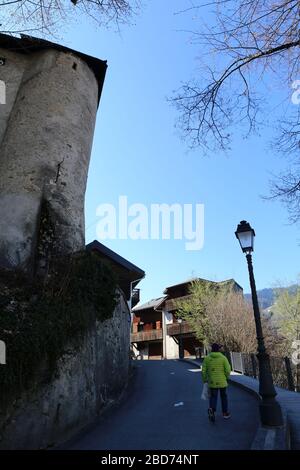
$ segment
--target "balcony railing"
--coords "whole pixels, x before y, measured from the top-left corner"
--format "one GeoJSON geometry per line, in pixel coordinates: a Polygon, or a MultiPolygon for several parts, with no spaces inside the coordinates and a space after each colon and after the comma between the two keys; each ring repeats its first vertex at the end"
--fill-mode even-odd
{"type": "Polygon", "coordinates": [[[153,329],[155,330],[143,331],[135,333],[131,333],[131,341],[132,343],[139,342],[143,342],[156,340],[160,340],[163,338],[163,334],[162,329],[153,329]]]}
{"type": "Polygon", "coordinates": [[[174,323],[167,325],[167,335],[172,336],[189,333],[193,333],[196,331],[185,321],[184,320],[181,324],[177,323],[174,323]]]}

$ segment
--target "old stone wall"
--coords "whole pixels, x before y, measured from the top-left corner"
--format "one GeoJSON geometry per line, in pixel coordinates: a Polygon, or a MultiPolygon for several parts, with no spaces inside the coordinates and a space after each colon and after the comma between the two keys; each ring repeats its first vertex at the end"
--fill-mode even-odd
{"type": "Polygon", "coordinates": [[[5,50],[0,47],[0,57],[5,59],[5,65],[0,66],[0,78],[6,85],[6,101],[5,105],[1,105],[0,110],[0,147],[7,125],[19,88],[21,84],[23,75],[26,68],[28,64],[28,57],[21,54],[16,54],[10,51],[5,50]]]}
{"type": "Polygon", "coordinates": [[[50,48],[30,53],[26,55],[0,48],[0,57],[5,58],[5,65],[0,67],[0,79],[6,83],[7,100],[5,105],[0,106],[0,266],[6,268],[19,268],[31,271],[39,260],[39,242],[45,238],[55,255],[75,252],[84,248],[84,198],[98,102],[98,83],[94,73],[83,59],[70,52],[64,52],[50,48]],[[44,215],[45,202],[48,209],[44,215]],[[39,232],[42,223],[43,233],[39,232]]]}
{"type": "Polygon", "coordinates": [[[58,444],[68,439],[86,425],[94,421],[104,408],[108,404],[119,396],[126,386],[129,374],[130,326],[130,315],[127,302],[121,294],[112,318],[101,323],[97,323],[96,327],[87,334],[76,350],[70,349],[60,361],[57,377],[49,384],[37,384],[34,389],[23,394],[7,405],[0,409],[0,449],[37,449],[50,447],[58,444]]]}

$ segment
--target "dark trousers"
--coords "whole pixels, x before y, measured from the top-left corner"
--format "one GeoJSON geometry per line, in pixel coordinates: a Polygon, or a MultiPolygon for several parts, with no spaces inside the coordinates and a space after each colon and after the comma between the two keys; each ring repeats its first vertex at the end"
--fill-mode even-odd
{"type": "Polygon", "coordinates": [[[209,399],[210,404],[210,408],[211,408],[215,411],[216,411],[217,405],[218,395],[218,391],[220,391],[221,398],[222,410],[223,414],[228,412],[228,401],[227,396],[226,387],[224,388],[210,388],[210,401],[209,399]]]}

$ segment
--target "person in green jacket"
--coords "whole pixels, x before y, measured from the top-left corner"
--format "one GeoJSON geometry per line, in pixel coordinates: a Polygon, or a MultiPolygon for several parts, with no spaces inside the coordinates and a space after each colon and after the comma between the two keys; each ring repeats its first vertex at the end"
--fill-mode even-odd
{"type": "Polygon", "coordinates": [[[211,347],[211,353],[205,357],[202,366],[202,378],[204,383],[207,383],[210,390],[210,394],[208,414],[210,420],[215,422],[215,415],[218,397],[218,391],[220,391],[222,408],[224,420],[230,418],[230,414],[228,411],[228,405],[227,390],[228,384],[227,380],[231,371],[230,365],[226,357],[220,352],[221,346],[214,342],[211,347]]]}

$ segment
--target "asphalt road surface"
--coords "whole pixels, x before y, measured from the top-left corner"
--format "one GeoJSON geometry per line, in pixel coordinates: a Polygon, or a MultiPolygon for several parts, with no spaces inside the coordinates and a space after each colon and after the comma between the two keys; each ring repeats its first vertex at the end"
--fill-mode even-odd
{"type": "Polygon", "coordinates": [[[182,361],[170,360],[160,361],[134,361],[135,373],[126,396],[120,405],[106,413],[92,427],[82,432],[63,447],[65,449],[99,450],[232,450],[249,449],[254,438],[259,422],[258,405],[256,399],[248,393],[233,385],[229,385],[228,391],[229,401],[229,407],[232,417],[228,420],[223,419],[219,401],[215,424],[209,422],[207,416],[208,403],[200,399],[202,388],[201,374],[199,369],[195,366],[182,361]]]}

